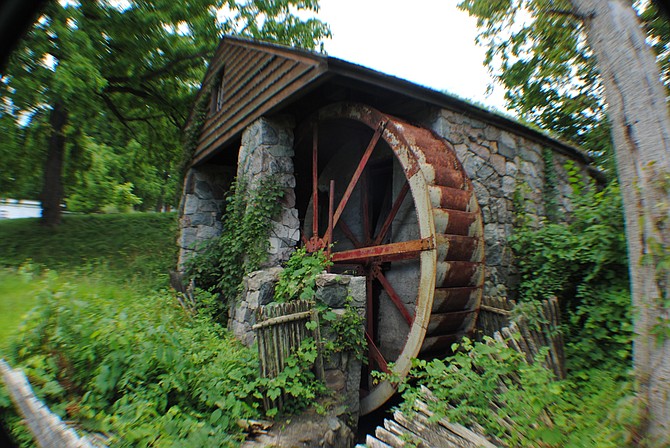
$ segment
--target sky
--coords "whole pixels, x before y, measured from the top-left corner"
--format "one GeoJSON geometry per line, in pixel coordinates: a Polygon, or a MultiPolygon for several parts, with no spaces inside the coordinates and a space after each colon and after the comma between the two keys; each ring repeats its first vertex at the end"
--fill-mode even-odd
{"type": "Polygon", "coordinates": [[[504,111],[504,90],[498,86],[491,95],[486,94],[487,87],[492,83],[492,78],[483,64],[485,49],[475,44],[476,20],[457,8],[458,0],[345,0],[320,0],[319,18],[330,25],[333,38],[325,42],[325,50],[329,55],[383,72],[440,91],[445,91],[504,111]]]}

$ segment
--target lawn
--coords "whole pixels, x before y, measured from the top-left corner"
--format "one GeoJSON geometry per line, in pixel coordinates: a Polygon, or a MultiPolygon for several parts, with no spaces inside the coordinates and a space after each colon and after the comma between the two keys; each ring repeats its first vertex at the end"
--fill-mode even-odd
{"type": "MultiPolygon", "coordinates": [[[[27,219],[0,222],[0,357],[26,374],[37,395],[64,420],[77,421],[79,428],[107,435],[109,446],[197,447],[206,446],[237,446],[244,437],[238,419],[257,419],[262,416],[256,351],[242,346],[217,324],[205,318],[184,312],[168,286],[168,271],[176,265],[176,218],[174,214],[136,214],[124,215],[67,216],[61,228],[51,229],[40,227],[37,220],[27,219]]],[[[31,439],[7,395],[0,386],[0,422],[19,446],[32,446],[31,439]]]]}
{"type": "Polygon", "coordinates": [[[176,265],[176,214],[134,213],[133,214],[64,216],[62,225],[54,229],[41,227],[38,219],[20,219],[0,221],[0,353],[21,322],[24,316],[36,303],[36,295],[42,288],[41,281],[20,272],[40,269],[58,270],[62,281],[77,283],[84,279],[88,289],[110,288],[122,284],[139,292],[148,292],[168,286],[168,271],[176,265]]]}
{"type": "Polygon", "coordinates": [[[41,286],[32,282],[15,273],[6,271],[0,273],[0,357],[6,347],[9,337],[16,329],[20,323],[24,315],[33,307],[36,302],[36,295],[41,286]]]}

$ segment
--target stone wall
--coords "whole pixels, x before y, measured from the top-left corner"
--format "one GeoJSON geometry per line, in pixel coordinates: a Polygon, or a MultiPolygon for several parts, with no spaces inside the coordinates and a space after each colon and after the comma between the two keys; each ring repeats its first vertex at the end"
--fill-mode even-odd
{"type": "Polygon", "coordinates": [[[269,305],[274,299],[274,290],[280,274],[283,269],[278,266],[253,272],[245,276],[243,280],[243,291],[238,302],[229,310],[229,321],[228,326],[236,338],[249,347],[255,343],[256,337],[252,327],[256,322],[256,310],[261,306],[269,305]]]}
{"type": "MultiPolygon", "coordinates": [[[[254,272],[244,278],[244,287],[241,299],[230,311],[229,327],[237,339],[249,347],[255,343],[256,337],[252,327],[256,322],[256,311],[259,306],[266,305],[273,301],[274,289],[282,270],[281,266],[254,272]]],[[[333,396],[341,398],[341,403],[348,414],[357,421],[359,410],[359,393],[362,363],[352,353],[342,352],[333,354],[329,359],[324,359],[326,379],[326,384],[333,392],[333,396]]],[[[347,297],[351,297],[351,305],[365,318],[365,304],[366,294],[364,277],[323,273],[316,279],[316,300],[330,307],[337,316],[342,316],[346,311],[345,305],[347,297]]],[[[336,336],[329,328],[328,322],[321,322],[322,339],[335,341],[336,336]]]]}
{"type": "Polygon", "coordinates": [[[179,258],[179,270],[183,270],[183,264],[194,252],[198,246],[219,235],[222,229],[221,218],[226,193],[230,187],[234,173],[234,168],[215,165],[207,165],[202,167],[190,169],[186,175],[184,185],[184,193],[180,205],[180,213],[178,245],[180,249],[179,258]]]}
{"type": "Polygon", "coordinates": [[[289,119],[272,119],[260,118],[245,129],[239,151],[237,168],[209,164],[190,169],[185,177],[184,192],[180,206],[180,231],[178,242],[180,248],[179,263],[179,271],[183,270],[183,263],[201,243],[220,235],[222,230],[221,219],[226,194],[235,176],[243,181],[248,189],[256,189],[263,178],[272,177],[284,188],[284,195],[281,201],[282,208],[278,216],[274,217],[269,238],[269,257],[264,266],[278,265],[289,258],[299,239],[299,228],[298,213],[295,207],[295,179],[293,171],[293,122],[289,119]]]}
{"type": "Polygon", "coordinates": [[[507,242],[513,231],[516,211],[514,202],[515,192],[522,198],[525,211],[537,222],[547,216],[548,212],[554,212],[559,220],[565,217],[565,212],[570,210],[569,194],[571,190],[565,166],[569,160],[573,160],[586,176],[586,167],[583,163],[525,137],[517,135],[466,115],[448,110],[440,110],[431,114],[423,123],[451,143],[473,184],[477,198],[482,210],[485,227],[487,273],[484,294],[495,297],[508,297],[516,284],[517,280],[512,254],[507,242]],[[554,210],[549,210],[546,204],[555,204],[554,210]]]}
{"type": "Polygon", "coordinates": [[[299,228],[298,212],[295,206],[295,194],[294,190],[296,183],[294,175],[293,156],[293,131],[294,123],[290,118],[282,117],[272,119],[260,118],[246,128],[242,136],[242,142],[238,158],[237,179],[243,179],[246,186],[250,189],[257,188],[262,179],[273,177],[284,189],[284,196],[281,202],[282,207],[279,215],[273,218],[273,223],[269,238],[270,247],[268,260],[263,266],[273,266],[287,260],[294,249],[300,237],[299,228]]]}

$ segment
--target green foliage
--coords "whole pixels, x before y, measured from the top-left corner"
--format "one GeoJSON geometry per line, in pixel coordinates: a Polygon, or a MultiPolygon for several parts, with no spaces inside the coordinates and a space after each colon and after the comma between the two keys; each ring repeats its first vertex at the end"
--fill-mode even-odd
{"type": "MultiPolygon", "coordinates": [[[[317,380],[313,371],[313,367],[318,355],[317,344],[312,338],[306,338],[301,343],[300,347],[285,360],[285,368],[275,378],[261,378],[257,380],[258,387],[273,401],[283,394],[288,399],[283,408],[284,413],[296,413],[313,404],[316,398],[328,390],[322,382],[317,380]]],[[[278,414],[277,408],[268,409],[268,415],[272,417],[278,414]]]]}
{"type": "Polygon", "coordinates": [[[528,224],[518,228],[509,242],[516,255],[520,274],[519,297],[521,301],[539,301],[551,296],[558,296],[566,319],[565,330],[570,368],[580,370],[596,367],[614,371],[623,372],[628,368],[631,356],[632,331],[628,271],[621,200],[618,184],[613,183],[599,191],[593,185],[585,186],[573,172],[571,179],[574,191],[571,198],[574,208],[567,223],[542,223],[538,228],[528,224]]]}
{"type": "Polygon", "coordinates": [[[218,327],[202,319],[190,319],[176,304],[174,297],[164,293],[144,298],[127,289],[104,287],[87,288],[64,283],[52,274],[40,279],[44,284],[39,297],[39,304],[30,314],[17,337],[11,356],[11,363],[25,371],[39,396],[46,400],[52,410],[65,418],[79,421],[87,429],[112,434],[112,446],[232,446],[242,436],[236,422],[240,418],[258,418],[260,414],[256,380],[258,369],[255,351],[243,347],[218,327]]]}
{"type": "Polygon", "coordinates": [[[33,117],[33,127],[28,130],[17,126],[13,117],[0,113],[0,129],[2,130],[3,140],[0,146],[0,197],[10,197],[20,199],[33,199],[38,197],[40,191],[42,171],[41,164],[46,152],[43,143],[43,136],[47,131],[48,126],[41,113],[33,117]]]}
{"type": "MultiPolygon", "coordinates": [[[[468,425],[476,422],[483,427],[487,435],[503,446],[526,447],[619,447],[628,446],[630,431],[639,421],[638,408],[630,403],[628,384],[617,382],[605,374],[597,373],[579,385],[565,381],[559,382],[552,381],[552,374],[538,363],[527,364],[523,355],[497,342],[473,343],[465,338],[455,355],[443,360],[437,359],[432,361],[416,360],[408,378],[399,388],[403,396],[402,409],[410,415],[416,399],[423,401],[435,415],[434,419],[445,418],[468,425]],[[432,392],[432,396],[427,396],[420,386],[425,386],[432,392]]],[[[542,352],[537,359],[544,359],[542,352]]]]}
{"type": "Polygon", "coordinates": [[[100,186],[92,180],[101,176],[115,185],[133,185],[132,194],[142,200],[140,209],[157,208],[173,201],[180,186],[181,132],[188,119],[192,102],[222,33],[233,34],[312,49],[318,48],[322,40],[331,34],[322,21],[302,16],[318,10],[318,0],[237,1],[233,0],[192,0],[176,3],[168,0],[130,1],[120,2],[50,2],[41,9],[40,16],[11,57],[1,82],[0,133],[8,138],[0,153],[0,193],[35,199],[39,192],[48,139],[54,134],[46,119],[55,104],[61,105],[67,118],[63,131],[65,155],[63,175],[66,196],[72,203],[87,209],[94,205],[86,202],[89,187],[92,195],[98,197],[100,186]],[[106,148],[120,160],[122,169],[103,173],[88,161],[80,142],[83,136],[106,148]]]}
{"type": "Polygon", "coordinates": [[[63,272],[91,272],[94,268],[124,282],[137,281],[137,286],[148,289],[167,286],[169,269],[173,269],[176,264],[177,250],[175,243],[176,225],[176,215],[171,213],[136,213],[113,215],[64,216],[62,225],[56,229],[46,229],[38,224],[38,219],[0,220],[0,266],[19,267],[29,258],[35,264],[40,265],[63,272]]]}
{"type": "Polygon", "coordinates": [[[330,348],[331,353],[346,352],[352,353],[356,358],[363,362],[367,362],[367,342],[364,334],[365,320],[352,304],[352,298],[348,295],[345,305],[344,313],[327,323],[330,331],[334,336],[334,340],[330,348]]]}
{"type": "MultiPolygon", "coordinates": [[[[326,389],[311,370],[317,355],[316,343],[311,339],[305,340],[297,351],[286,360],[286,367],[276,378],[266,379],[258,378],[259,369],[256,350],[243,347],[226,332],[206,318],[191,318],[177,305],[174,297],[164,292],[143,297],[131,290],[102,282],[88,283],[80,278],[73,284],[51,272],[33,278],[33,283],[39,285],[38,304],[29,314],[9,350],[10,362],[27,374],[37,394],[61,417],[78,422],[85,429],[112,435],[111,446],[235,446],[242,436],[237,419],[257,419],[262,416],[261,401],[264,392],[274,399],[282,393],[286,398],[284,413],[297,412],[312,403],[326,389]]],[[[20,419],[8,418],[13,432],[20,433],[20,419]]],[[[0,392],[0,409],[6,412],[12,406],[0,392]]],[[[269,417],[277,414],[275,409],[268,412],[269,417]]]]}
{"type": "Polygon", "coordinates": [[[122,173],[125,163],[122,157],[114,153],[111,147],[103,144],[96,144],[91,138],[85,138],[83,146],[88,160],[88,166],[84,169],[76,171],[73,175],[76,179],[70,187],[70,192],[66,200],[67,210],[75,212],[83,212],[88,213],[101,211],[107,207],[113,207],[121,211],[129,211],[134,206],[141,204],[142,200],[132,193],[134,187],[132,182],[119,183],[118,179],[123,179],[122,173]]]}
{"type": "MultiPolygon", "coordinates": [[[[333,263],[327,259],[327,254],[322,250],[308,254],[305,248],[298,248],[286,263],[275,287],[274,298],[276,302],[285,302],[293,300],[314,300],[316,293],[316,278],[333,263]]],[[[340,352],[350,352],[359,359],[365,361],[367,344],[364,335],[364,320],[352,304],[352,296],[346,296],[344,313],[338,315],[323,303],[315,303],[320,313],[320,319],[323,325],[323,335],[332,335],[332,340],[327,340],[324,344],[324,356],[327,357],[340,352]]],[[[313,330],[317,327],[317,322],[308,322],[308,329],[313,330]]]]}
{"type": "Polygon", "coordinates": [[[649,37],[649,42],[657,56],[657,61],[661,69],[663,82],[666,88],[670,87],[670,55],[667,50],[670,43],[670,25],[664,13],[657,6],[655,1],[641,3],[643,8],[640,14],[640,18],[649,37]]]}
{"type": "Polygon", "coordinates": [[[23,317],[35,304],[35,295],[39,289],[39,285],[36,285],[31,278],[25,278],[10,271],[0,270],[0,353],[4,351],[8,340],[10,336],[16,329],[20,323],[23,317]]]}
{"type": "MultiPolygon", "coordinates": [[[[613,178],[615,173],[609,122],[606,118],[603,88],[591,50],[588,46],[581,19],[572,13],[572,4],[567,0],[462,0],[458,6],[477,19],[479,31],[477,42],[487,48],[485,63],[496,78],[505,88],[508,107],[516,111],[521,118],[551,131],[563,139],[577,143],[595,157],[599,166],[613,178]]],[[[662,26],[654,7],[649,6],[655,11],[641,17],[648,23],[648,34],[657,44],[657,53],[667,60],[666,44],[669,35],[667,26],[662,26]]]]}
{"type": "Polygon", "coordinates": [[[547,148],[542,148],[542,156],[544,164],[544,171],[545,183],[543,189],[543,200],[545,207],[545,212],[548,220],[555,223],[558,219],[559,210],[558,209],[558,184],[557,175],[554,163],[553,151],[547,148]]]}
{"type": "Polygon", "coordinates": [[[274,298],[278,302],[285,302],[293,300],[310,300],[314,298],[316,291],[316,277],[332,264],[326,257],[326,254],[323,249],[308,255],[305,248],[298,248],[291,256],[284,266],[284,270],[280,273],[279,280],[275,288],[274,298]]]}
{"type": "Polygon", "coordinates": [[[268,237],[272,224],[272,218],[276,216],[281,207],[279,200],[285,192],[278,182],[272,177],[263,178],[254,188],[247,188],[244,182],[236,181],[231,187],[222,221],[223,229],[220,237],[213,240],[187,261],[185,268],[188,275],[195,280],[197,286],[201,289],[212,292],[216,289],[220,290],[223,298],[215,312],[215,316],[226,318],[225,313],[229,306],[237,297],[244,275],[258,269],[267,258],[268,237]]]}

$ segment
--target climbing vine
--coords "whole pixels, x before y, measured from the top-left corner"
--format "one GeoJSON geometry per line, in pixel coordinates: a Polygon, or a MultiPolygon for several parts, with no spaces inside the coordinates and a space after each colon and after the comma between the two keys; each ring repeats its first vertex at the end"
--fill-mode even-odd
{"type": "Polygon", "coordinates": [[[238,180],[231,185],[230,193],[226,199],[225,211],[222,218],[223,230],[220,236],[199,249],[197,254],[188,260],[185,265],[186,272],[194,280],[197,287],[205,293],[200,296],[207,298],[204,302],[212,315],[222,321],[227,320],[226,313],[229,306],[236,298],[239,292],[244,275],[258,269],[267,258],[267,251],[269,244],[268,235],[272,225],[272,218],[277,215],[281,207],[279,200],[284,194],[284,190],[274,177],[268,177],[261,180],[255,188],[247,188],[246,182],[238,180]],[[216,300],[212,300],[212,293],[216,293],[216,300]]]}
{"type": "MultiPolygon", "coordinates": [[[[284,302],[294,300],[314,300],[316,296],[316,279],[332,262],[327,258],[327,254],[322,250],[309,254],[305,248],[298,248],[286,263],[275,288],[274,299],[278,302],[284,302]]],[[[353,299],[350,295],[345,298],[344,312],[338,316],[325,303],[315,303],[320,312],[320,318],[327,330],[334,337],[329,341],[322,341],[326,357],[338,352],[350,352],[360,360],[364,361],[367,344],[364,334],[364,319],[353,305],[353,299]]],[[[312,322],[307,325],[310,330],[316,328],[316,322],[312,322]]]]}
{"type": "Polygon", "coordinates": [[[331,353],[346,352],[351,353],[359,360],[367,364],[367,359],[366,355],[367,349],[367,341],[365,340],[364,331],[365,320],[353,305],[353,297],[347,296],[345,303],[344,313],[330,323],[330,328],[335,337],[335,339],[330,350],[331,353]]]}
{"type": "Polygon", "coordinates": [[[542,148],[542,156],[544,163],[544,173],[545,181],[543,191],[543,201],[545,205],[545,214],[549,222],[557,222],[559,213],[558,204],[558,183],[556,169],[554,165],[553,151],[547,148],[542,148]]]}
{"type": "Polygon", "coordinates": [[[624,373],[630,363],[632,332],[628,270],[621,198],[618,185],[614,182],[601,190],[585,184],[575,167],[567,167],[573,191],[570,199],[574,207],[568,222],[558,223],[544,222],[539,225],[525,225],[529,220],[522,218],[518,220],[522,225],[516,229],[510,244],[516,256],[521,280],[517,290],[520,301],[539,301],[553,295],[558,296],[564,315],[568,367],[574,371],[596,367],[624,373]]]}
{"type": "Polygon", "coordinates": [[[298,299],[301,300],[310,300],[314,297],[316,290],[316,277],[332,264],[327,258],[326,254],[323,249],[311,254],[307,253],[305,248],[299,248],[294,252],[286,263],[284,269],[279,276],[279,280],[276,286],[274,297],[277,302],[285,302],[298,299]]]}

